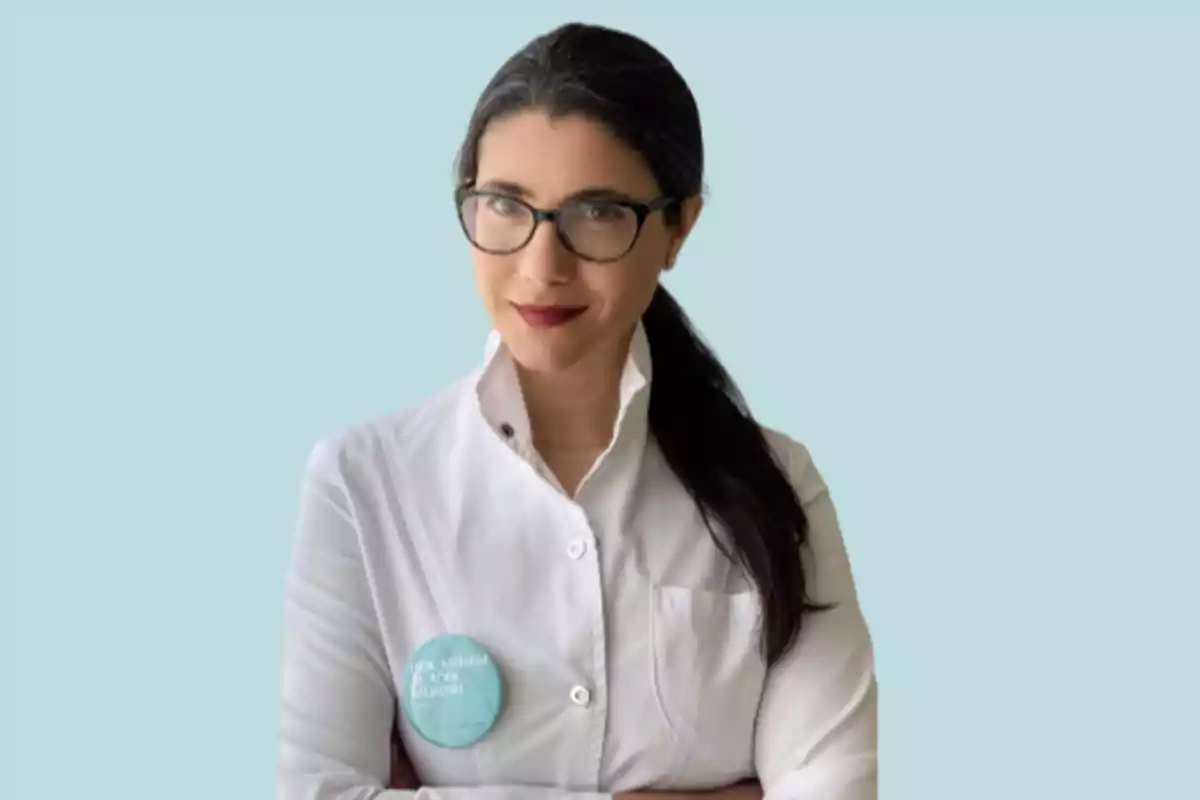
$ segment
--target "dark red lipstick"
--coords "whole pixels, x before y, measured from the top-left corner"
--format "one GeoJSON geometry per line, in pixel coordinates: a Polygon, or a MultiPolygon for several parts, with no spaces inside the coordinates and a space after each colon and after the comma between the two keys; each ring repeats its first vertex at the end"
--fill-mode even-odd
{"type": "Polygon", "coordinates": [[[536,328],[551,328],[565,324],[580,315],[586,310],[586,306],[562,306],[522,305],[514,304],[514,308],[529,325],[536,328]]]}

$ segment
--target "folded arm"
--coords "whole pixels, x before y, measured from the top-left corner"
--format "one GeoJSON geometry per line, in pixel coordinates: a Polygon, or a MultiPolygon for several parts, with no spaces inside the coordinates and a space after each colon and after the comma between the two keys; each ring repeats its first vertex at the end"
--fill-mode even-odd
{"type": "Polygon", "coordinates": [[[811,526],[806,556],[814,601],[835,604],[832,609],[810,614],[793,649],[769,671],[756,730],[756,767],[767,800],[877,800],[877,689],[872,644],[857,598],[836,512],[827,487],[802,446],[793,445],[790,468],[811,526]]]}

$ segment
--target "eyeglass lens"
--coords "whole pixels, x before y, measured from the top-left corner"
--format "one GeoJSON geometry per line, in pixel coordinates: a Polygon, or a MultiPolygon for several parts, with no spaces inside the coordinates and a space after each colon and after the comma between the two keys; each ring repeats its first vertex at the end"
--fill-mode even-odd
{"type": "MultiPolygon", "coordinates": [[[[628,251],[638,233],[638,215],[633,209],[609,200],[573,200],[560,207],[557,223],[561,236],[567,240],[569,248],[582,257],[598,260],[616,259],[628,251]]],[[[533,236],[535,225],[535,215],[530,207],[517,199],[502,194],[469,194],[463,199],[460,211],[468,238],[480,249],[495,253],[511,253],[523,247],[533,236]]]]}

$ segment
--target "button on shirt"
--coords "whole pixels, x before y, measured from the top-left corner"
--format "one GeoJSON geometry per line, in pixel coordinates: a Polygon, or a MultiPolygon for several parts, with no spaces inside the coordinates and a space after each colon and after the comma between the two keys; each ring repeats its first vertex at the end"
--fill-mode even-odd
{"type": "Polygon", "coordinates": [[[876,685],[872,649],[829,491],[804,446],[769,428],[764,432],[790,475],[810,521],[810,543],[804,553],[814,600],[837,605],[810,616],[790,653],[768,669],[759,645],[764,609],[751,581],[716,548],[697,509],[649,435],[647,415],[652,369],[645,332],[639,325],[621,380],[621,403],[612,441],[570,497],[536,455],[511,356],[493,333],[481,368],[415,407],[352,427],[319,442],[311,453],[302,490],[298,531],[286,584],[278,789],[278,800],[598,800],[619,791],[721,788],[750,777],[759,779],[769,800],[876,800],[876,685]],[[418,647],[436,636],[466,634],[487,648],[504,675],[506,698],[499,720],[480,742],[465,748],[442,748],[423,739],[397,707],[406,663],[418,647]],[[424,789],[388,790],[393,721],[424,789]]]}

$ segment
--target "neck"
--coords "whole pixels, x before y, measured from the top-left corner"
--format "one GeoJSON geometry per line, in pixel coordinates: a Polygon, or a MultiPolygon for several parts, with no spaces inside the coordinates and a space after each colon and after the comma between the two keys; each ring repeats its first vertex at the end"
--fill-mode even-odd
{"type": "Polygon", "coordinates": [[[567,369],[550,373],[537,373],[519,369],[518,373],[535,446],[543,448],[604,448],[611,439],[620,404],[620,383],[628,351],[628,337],[614,347],[600,350],[567,369]]]}

